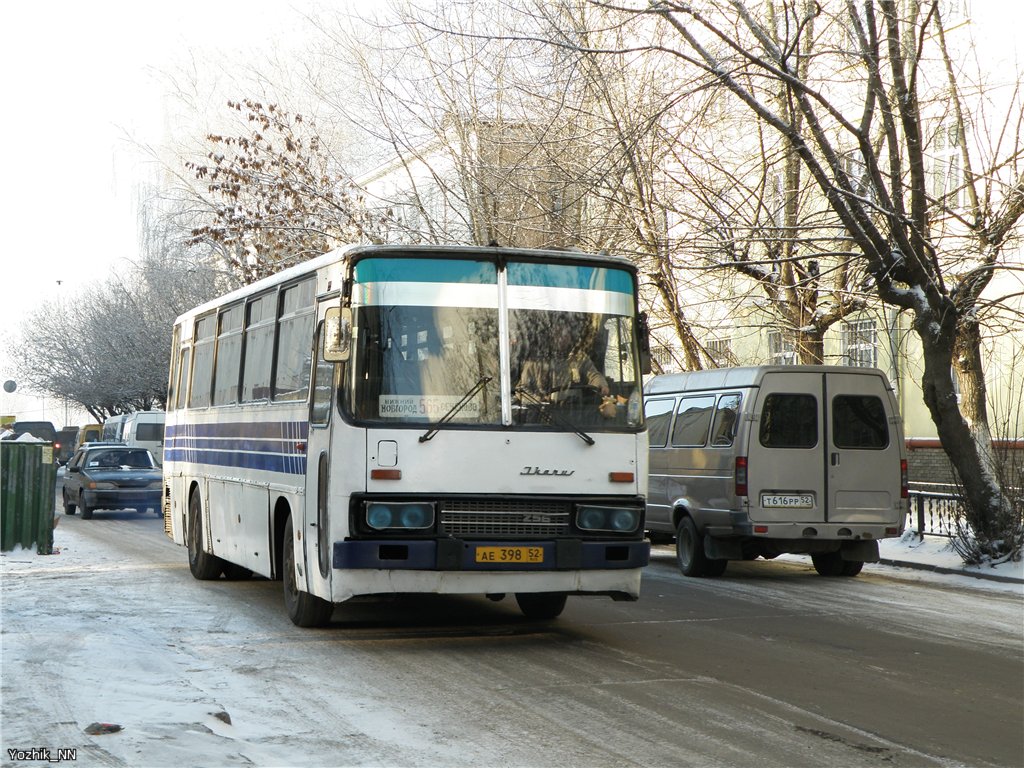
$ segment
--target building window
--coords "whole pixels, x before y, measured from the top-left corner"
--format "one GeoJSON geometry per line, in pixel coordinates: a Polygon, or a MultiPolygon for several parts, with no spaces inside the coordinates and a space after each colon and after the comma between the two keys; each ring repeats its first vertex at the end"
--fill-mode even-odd
{"type": "Polygon", "coordinates": [[[970,17],[970,4],[969,0],[939,0],[938,4],[938,8],[943,24],[947,29],[954,25],[967,21],[970,17]]]}
{"type": "Polygon", "coordinates": [[[736,365],[736,359],[732,350],[731,339],[714,339],[708,341],[705,347],[707,352],[717,365],[723,367],[736,365]]]}
{"type": "Polygon", "coordinates": [[[960,128],[956,123],[945,122],[938,125],[932,140],[931,163],[931,192],[936,204],[953,210],[963,205],[964,175],[961,165],[961,147],[963,136],[960,128]]]}
{"type": "Polygon", "coordinates": [[[877,367],[878,360],[877,339],[877,329],[875,320],[861,320],[844,323],[842,329],[842,345],[845,364],[854,367],[877,367]]]}
{"type": "Polygon", "coordinates": [[[680,369],[670,348],[664,345],[652,345],[651,350],[651,359],[657,369],[661,372],[666,372],[675,371],[680,369]]]}
{"type": "Polygon", "coordinates": [[[792,336],[780,330],[770,330],[768,333],[769,355],[769,360],[772,365],[795,365],[797,362],[796,347],[792,336]]]}

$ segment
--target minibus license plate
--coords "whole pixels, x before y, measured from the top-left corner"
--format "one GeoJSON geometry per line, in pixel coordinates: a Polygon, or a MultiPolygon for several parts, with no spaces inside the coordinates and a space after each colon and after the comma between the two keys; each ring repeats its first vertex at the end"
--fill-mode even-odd
{"type": "Polygon", "coordinates": [[[542,547],[520,546],[477,546],[475,552],[475,562],[480,563],[494,563],[499,564],[522,563],[543,563],[543,551],[542,547]]]}
{"type": "Polygon", "coordinates": [[[764,508],[799,508],[804,509],[811,508],[815,505],[812,494],[761,494],[761,506],[764,508]]]}

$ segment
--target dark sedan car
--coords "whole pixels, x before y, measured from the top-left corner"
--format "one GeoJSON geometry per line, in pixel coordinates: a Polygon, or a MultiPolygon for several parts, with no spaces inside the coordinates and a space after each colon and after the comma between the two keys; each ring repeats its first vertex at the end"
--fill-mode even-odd
{"type": "Polygon", "coordinates": [[[162,473],[149,450],[116,444],[93,444],[81,447],[67,464],[63,490],[63,505],[65,514],[72,515],[78,507],[81,511],[83,519],[90,519],[95,509],[119,510],[134,509],[143,512],[150,508],[160,514],[163,488],[162,473]]]}

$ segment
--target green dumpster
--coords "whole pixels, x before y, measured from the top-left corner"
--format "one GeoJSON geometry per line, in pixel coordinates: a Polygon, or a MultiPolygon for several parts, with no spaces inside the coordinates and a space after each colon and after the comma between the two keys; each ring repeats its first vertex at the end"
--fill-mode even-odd
{"type": "Polygon", "coordinates": [[[0,551],[9,552],[20,546],[25,549],[34,548],[40,554],[52,554],[56,479],[56,467],[52,443],[3,440],[0,444],[0,551]]]}

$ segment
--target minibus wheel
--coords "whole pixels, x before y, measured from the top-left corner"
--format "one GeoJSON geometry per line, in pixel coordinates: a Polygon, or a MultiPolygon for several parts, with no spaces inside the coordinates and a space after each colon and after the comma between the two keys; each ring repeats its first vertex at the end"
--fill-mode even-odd
{"type": "Polygon", "coordinates": [[[856,561],[844,560],[841,575],[845,577],[853,577],[858,575],[861,571],[864,565],[863,561],[856,561]]]}
{"type": "Polygon", "coordinates": [[[684,516],[680,521],[677,529],[676,544],[677,564],[684,575],[690,577],[700,577],[704,576],[715,577],[722,575],[726,569],[728,561],[724,559],[710,559],[705,556],[703,538],[698,531],[695,524],[689,516],[684,516]]]}
{"type": "Polygon", "coordinates": [[[299,589],[296,577],[295,544],[292,518],[290,513],[286,519],[282,544],[282,578],[286,608],[289,617],[296,626],[310,628],[323,626],[330,620],[334,607],[332,603],[299,589]]]}
{"type": "Polygon", "coordinates": [[[844,575],[845,560],[844,562],[839,551],[834,552],[816,553],[811,555],[812,562],[815,569],[819,575],[827,577],[836,577],[844,575]]]}

